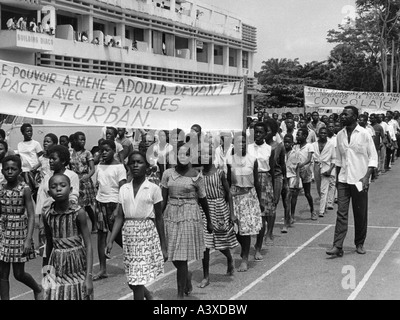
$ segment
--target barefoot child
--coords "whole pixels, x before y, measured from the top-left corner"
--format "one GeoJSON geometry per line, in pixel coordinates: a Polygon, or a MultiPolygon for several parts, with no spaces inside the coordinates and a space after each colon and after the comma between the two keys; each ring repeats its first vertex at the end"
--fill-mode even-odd
{"type": "Polygon", "coordinates": [[[1,203],[0,220],[0,296],[1,300],[10,300],[9,291],[10,291],[9,278],[10,270],[12,265],[15,279],[23,283],[32,289],[34,292],[35,301],[42,299],[42,287],[35,281],[31,275],[25,272],[25,263],[31,259],[35,258],[34,244],[32,239],[34,228],[34,209],[31,191],[27,184],[19,178],[22,168],[20,156],[6,156],[2,162],[2,173],[6,181],[0,187],[0,199],[1,203]]]}
{"type": "Polygon", "coordinates": [[[126,183],[120,188],[118,209],[111,235],[108,241],[106,250],[107,254],[111,253],[113,243],[116,237],[122,229],[122,235],[125,271],[128,283],[134,294],[134,300],[143,300],[145,292],[145,285],[154,280],[164,272],[164,263],[167,258],[167,254],[163,220],[162,215],[162,196],[160,187],[146,179],[146,172],[149,167],[145,154],[139,151],[135,151],[128,156],[128,164],[133,179],[131,183],[126,183]]]}
{"type": "Polygon", "coordinates": [[[92,299],[93,291],[92,275],[93,255],[90,233],[87,224],[87,219],[85,211],[79,206],[71,204],[69,199],[72,189],[70,179],[64,174],[54,174],[50,179],[48,183],[48,193],[54,200],[50,207],[44,214],[43,218],[46,238],[46,254],[49,258],[48,264],[50,272],[54,272],[55,280],[47,286],[44,291],[44,300],[87,300],[92,299]]]}
{"type": "Polygon", "coordinates": [[[227,182],[224,171],[217,169],[213,163],[212,152],[212,147],[208,148],[203,148],[201,155],[201,164],[204,166],[202,172],[205,184],[205,188],[211,221],[214,231],[212,234],[208,233],[206,229],[206,223],[204,223],[204,236],[206,248],[204,252],[204,257],[202,261],[204,278],[198,287],[203,288],[209,285],[210,281],[209,276],[209,271],[210,249],[215,249],[220,251],[227,259],[227,275],[232,275],[234,271],[233,259],[230,250],[238,246],[238,244],[234,230],[233,223],[236,219],[233,212],[233,204],[228,182],[227,182]]]}

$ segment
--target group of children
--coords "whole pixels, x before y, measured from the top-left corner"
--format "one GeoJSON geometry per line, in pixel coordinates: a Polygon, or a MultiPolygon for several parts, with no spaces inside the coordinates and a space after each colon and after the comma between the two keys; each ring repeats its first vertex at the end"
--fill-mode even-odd
{"type": "Polygon", "coordinates": [[[273,245],[277,205],[282,197],[284,212],[284,224],[280,232],[286,233],[295,220],[296,201],[302,188],[308,201],[312,220],[323,217],[327,210],[333,209],[335,194],[335,136],[339,129],[334,119],[318,129],[316,142],[308,143],[309,127],[299,127],[294,133],[289,116],[284,133],[275,119],[267,118],[257,122],[250,130],[233,134],[224,131],[217,136],[203,133],[199,125],[193,125],[188,135],[180,129],[159,132],[157,138],[149,132],[141,131],[140,144],[128,145],[124,128],[107,127],[98,145],[90,151],[85,148],[86,138],[83,132],[58,138],[51,132],[44,137],[43,146],[32,138],[32,126],[26,123],[20,127],[23,138],[14,155],[4,140],[0,139],[1,182],[0,191],[1,210],[0,221],[0,299],[9,299],[9,272],[12,263],[15,278],[33,289],[35,299],[93,299],[93,281],[107,278],[107,262],[115,241],[123,250],[123,258],[128,285],[134,293],[134,299],[153,299],[146,285],[161,275],[166,261],[171,261],[177,270],[177,287],[178,299],[191,294],[192,286],[188,261],[201,259],[203,264],[203,278],[198,287],[203,288],[210,284],[209,262],[211,249],[219,250],[227,259],[227,276],[233,275],[235,267],[231,250],[240,245],[241,261],[237,272],[247,271],[252,236],[256,237],[254,260],[261,261],[262,244],[273,245]],[[39,253],[43,259],[43,281],[39,285],[24,269],[24,264],[39,253]],[[90,234],[96,234],[100,271],[93,276],[93,251],[90,234]],[[315,212],[311,189],[311,182],[315,180],[320,201],[319,214],[315,212]],[[34,249],[33,234],[36,216],[40,218],[39,250],[34,249]]]}

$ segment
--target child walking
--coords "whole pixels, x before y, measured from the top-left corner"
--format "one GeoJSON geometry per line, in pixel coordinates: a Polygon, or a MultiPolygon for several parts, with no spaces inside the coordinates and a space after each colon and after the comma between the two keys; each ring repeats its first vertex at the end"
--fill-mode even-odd
{"type": "Polygon", "coordinates": [[[94,213],[94,208],[96,193],[92,178],[91,178],[95,172],[94,158],[91,152],[85,149],[86,137],[83,132],[78,131],[74,135],[74,145],[72,153],[71,152],[70,168],[78,175],[80,184],[79,189],[79,204],[87,213],[91,221],[92,227],[92,233],[97,233],[97,223],[96,216],[94,213]]]}
{"type": "Polygon", "coordinates": [[[0,219],[0,296],[1,300],[10,300],[10,293],[9,277],[12,264],[15,279],[33,289],[35,301],[43,299],[42,287],[35,281],[31,275],[25,272],[25,263],[31,259],[35,258],[34,244],[32,239],[34,228],[34,206],[31,191],[28,185],[18,177],[22,171],[22,164],[19,156],[12,155],[4,158],[2,162],[2,173],[6,181],[1,184],[0,189],[0,200],[1,204],[0,219]]]}
{"type": "Polygon", "coordinates": [[[220,251],[227,259],[227,275],[233,275],[234,271],[233,259],[230,250],[234,248],[239,244],[236,237],[233,226],[236,219],[233,212],[233,204],[229,186],[223,170],[217,169],[213,163],[212,150],[211,146],[208,148],[203,148],[201,155],[201,163],[203,166],[202,174],[204,179],[207,202],[208,202],[210,217],[214,232],[210,234],[206,229],[206,220],[203,216],[204,224],[204,239],[206,248],[204,252],[204,257],[202,261],[204,278],[198,286],[199,288],[203,288],[209,285],[210,281],[209,276],[209,271],[210,249],[215,249],[220,251]]]}
{"type": "Polygon", "coordinates": [[[131,183],[126,183],[120,188],[119,195],[119,202],[116,216],[111,235],[108,241],[106,250],[107,254],[111,253],[113,243],[122,228],[122,235],[125,271],[127,277],[127,281],[134,294],[134,300],[144,300],[145,288],[144,286],[158,277],[164,272],[164,263],[167,259],[167,253],[162,212],[162,196],[160,187],[146,179],[146,172],[150,165],[147,160],[145,154],[139,151],[135,151],[128,157],[128,165],[133,179],[131,183]]]}
{"type": "Polygon", "coordinates": [[[44,224],[46,239],[46,254],[49,258],[48,265],[49,274],[44,278],[52,277],[52,281],[45,287],[44,294],[44,300],[91,300],[93,296],[92,269],[93,263],[93,253],[89,230],[85,211],[79,206],[72,204],[69,199],[71,191],[71,183],[69,178],[64,174],[57,173],[51,177],[48,184],[49,194],[54,200],[50,207],[44,214],[44,224]]]}

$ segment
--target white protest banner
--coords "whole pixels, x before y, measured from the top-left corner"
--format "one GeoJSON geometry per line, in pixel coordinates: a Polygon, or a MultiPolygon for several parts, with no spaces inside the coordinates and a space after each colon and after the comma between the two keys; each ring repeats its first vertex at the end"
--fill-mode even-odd
{"type": "Polygon", "coordinates": [[[0,60],[0,113],[70,123],[86,125],[169,130],[175,128],[190,128],[192,124],[196,123],[208,130],[242,130],[243,122],[243,81],[205,85],[194,85],[178,84],[131,77],[120,76],[73,71],[27,65],[0,60]]]}
{"type": "Polygon", "coordinates": [[[332,109],[335,113],[338,110],[342,110],[345,106],[350,105],[354,106],[363,111],[385,112],[388,110],[394,111],[395,110],[400,110],[400,93],[369,92],[343,91],[304,86],[304,94],[306,110],[319,108],[324,109],[332,109]]]}

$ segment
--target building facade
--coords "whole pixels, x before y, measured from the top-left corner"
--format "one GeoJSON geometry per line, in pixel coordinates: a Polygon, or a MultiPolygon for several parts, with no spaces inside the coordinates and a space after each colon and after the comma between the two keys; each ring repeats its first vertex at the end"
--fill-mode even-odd
{"type": "MultiPolygon", "coordinates": [[[[256,81],[254,77],[253,62],[257,47],[256,28],[228,11],[193,0],[18,0],[0,0],[0,26],[0,59],[33,65],[79,71],[139,77],[148,79],[189,84],[208,84],[235,81],[247,76],[249,93],[254,89],[256,81]],[[34,19],[37,26],[40,21],[43,29],[49,26],[50,32],[39,33],[28,30],[9,29],[7,22],[14,17],[18,23],[19,17],[27,17],[27,25],[34,19]]],[[[248,94],[248,109],[250,114],[254,110],[251,94],[248,94]]]]}

